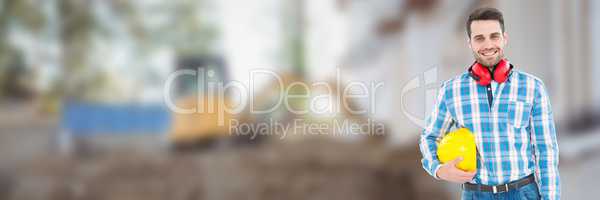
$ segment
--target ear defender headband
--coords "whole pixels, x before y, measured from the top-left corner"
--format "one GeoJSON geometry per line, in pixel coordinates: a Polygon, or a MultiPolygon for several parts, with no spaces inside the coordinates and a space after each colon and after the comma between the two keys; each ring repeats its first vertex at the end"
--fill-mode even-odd
{"type": "Polygon", "coordinates": [[[494,69],[493,73],[486,67],[477,62],[475,62],[469,69],[470,76],[477,81],[477,83],[483,86],[488,86],[491,82],[493,80],[499,83],[502,83],[506,81],[513,67],[507,60],[501,59],[494,69]]]}

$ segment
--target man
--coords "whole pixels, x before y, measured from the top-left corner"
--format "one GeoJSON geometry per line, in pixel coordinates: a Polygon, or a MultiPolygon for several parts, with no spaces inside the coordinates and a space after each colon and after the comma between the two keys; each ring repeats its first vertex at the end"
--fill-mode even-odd
{"type": "Polygon", "coordinates": [[[475,58],[475,62],[462,74],[443,83],[440,90],[432,114],[428,117],[426,126],[420,138],[420,148],[423,156],[422,166],[432,176],[439,179],[462,184],[462,199],[560,199],[560,183],[558,167],[558,149],[552,111],[544,85],[540,79],[516,69],[504,56],[504,49],[508,41],[508,35],[505,31],[502,13],[495,8],[480,8],[471,13],[466,24],[469,46],[475,58]],[[438,161],[436,140],[449,131],[452,127],[465,127],[472,131],[476,138],[477,154],[477,170],[473,172],[465,172],[455,166],[462,158],[443,164],[438,161]]]}

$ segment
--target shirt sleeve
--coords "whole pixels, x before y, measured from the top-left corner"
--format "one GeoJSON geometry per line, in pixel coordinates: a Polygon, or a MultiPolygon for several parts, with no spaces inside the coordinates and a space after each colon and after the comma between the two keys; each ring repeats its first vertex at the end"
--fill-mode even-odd
{"type": "Polygon", "coordinates": [[[560,182],[558,166],[559,162],[559,152],[556,135],[555,125],[553,117],[553,114],[547,93],[543,84],[538,84],[532,112],[532,118],[531,122],[532,132],[531,136],[533,144],[535,157],[535,174],[542,199],[547,200],[555,200],[560,199],[560,182]]]}
{"type": "Polygon", "coordinates": [[[446,86],[444,83],[439,90],[435,105],[431,114],[427,117],[425,127],[420,137],[419,145],[422,156],[421,163],[422,161],[422,167],[432,176],[437,179],[436,173],[441,165],[437,157],[437,139],[446,132],[447,132],[453,123],[453,120],[448,110],[444,99],[446,98],[446,86]]]}

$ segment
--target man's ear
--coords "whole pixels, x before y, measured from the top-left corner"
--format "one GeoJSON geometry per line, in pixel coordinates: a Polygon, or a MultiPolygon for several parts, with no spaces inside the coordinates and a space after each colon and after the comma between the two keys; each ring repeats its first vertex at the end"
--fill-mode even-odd
{"type": "Polygon", "coordinates": [[[470,38],[467,38],[467,43],[468,49],[469,47],[472,51],[473,49],[471,43],[471,42],[470,38]]]}
{"type": "Polygon", "coordinates": [[[505,45],[509,44],[508,43],[508,33],[506,32],[503,33],[504,41],[505,45]]]}

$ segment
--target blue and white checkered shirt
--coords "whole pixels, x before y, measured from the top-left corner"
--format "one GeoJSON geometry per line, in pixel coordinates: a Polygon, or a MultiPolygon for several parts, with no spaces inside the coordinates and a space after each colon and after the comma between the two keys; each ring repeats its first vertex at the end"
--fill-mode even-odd
{"type": "Polygon", "coordinates": [[[485,86],[480,85],[466,72],[442,84],[433,111],[427,119],[427,124],[420,138],[420,149],[423,155],[422,166],[429,174],[437,178],[436,173],[440,166],[436,151],[437,147],[436,140],[441,137],[453,127],[465,126],[475,134],[477,150],[477,172],[471,183],[490,185],[496,185],[508,183],[526,177],[534,172],[542,199],[560,199],[560,182],[558,166],[558,148],[552,110],[543,82],[539,79],[529,74],[514,69],[507,81],[498,85],[493,100],[492,106],[489,105],[485,86]]]}

